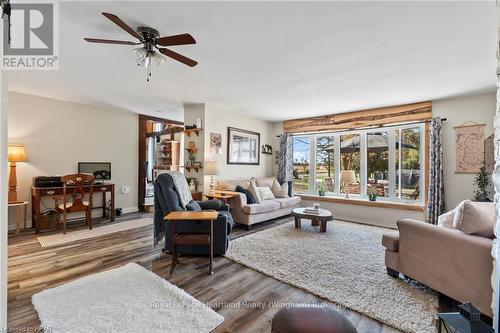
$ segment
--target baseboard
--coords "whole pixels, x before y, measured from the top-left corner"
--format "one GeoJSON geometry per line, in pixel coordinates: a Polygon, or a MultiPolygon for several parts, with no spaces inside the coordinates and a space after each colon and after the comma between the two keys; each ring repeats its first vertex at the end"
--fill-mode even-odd
{"type": "Polygon", "coordinates": [[[335,219],[340,220],[362,224],[370,225],[388,228],[393,229],[397,229],[397,226],[394,224],[392,224],[385,222],[371,220],[367,220],[350,217],[346,217],[335,215],[334,216],[335,219]]]}
{"type": "Polygon", "coordinates": [[[139,209],[136,205],[135,207],[128,207],[122,208],[122,212],[123,214],[130,213],[134,213],[139,211],[139,209]]]}

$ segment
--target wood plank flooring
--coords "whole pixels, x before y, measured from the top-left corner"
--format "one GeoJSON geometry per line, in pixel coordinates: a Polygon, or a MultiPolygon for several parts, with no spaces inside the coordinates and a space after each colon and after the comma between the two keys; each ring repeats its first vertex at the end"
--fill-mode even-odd
{"type": "MultiPolygon", "coordinates": [[[[213,276],[207,275],[207,257],[180,257],[180,262],[173,276],[169,276],[171,256],[161,252],[161,246],[152,248],[152,225],[54,247],[41,248],[33,232],[9,236],[8,305],[8,328],[23,331],[32,331],[41,324],[31,302],[31,296],[35,293],[93,273],[124,265],[129,262],[135,262],[163,277],[203,302],[207,302],[219,313],[225,317],[225,322],[214,332],[270,332],[272,318],[279,308],[271,306],[273,302],[288,303],[322,303],[326,300],[272,278],[225,258],[216,258],[213,276]]],[[[340,309],[356,327],[359,333],[393,333],[398,331],[370,318],[347,309],[340,309]]],[[[280,219],[260,224],[249,231],[237,227],[232,234],[232,238],[240,236],[290,221],[290,219],[280,219]]],[[[117,222],[144,217],[152,216],[145,213],[135,213],[119,218],[117,222]]],[[[76,224],[71,228],[78,229],[86,228],[81,224],[76,224]]],[[[97,228],[101,221],[97,219],[95,223],[97,228]]]]}

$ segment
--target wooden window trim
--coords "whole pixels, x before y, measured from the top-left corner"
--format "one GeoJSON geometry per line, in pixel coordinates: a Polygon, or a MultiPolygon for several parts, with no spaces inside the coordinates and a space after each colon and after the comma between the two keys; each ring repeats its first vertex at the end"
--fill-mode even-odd
{"type": "Polygon", "coordinates": [[[364,128],[377,127],[387,125],[401,124],[411,122],[421,122],[430,120],[432,117],[432,102],[423,102],[419,103],[409,104],[404,105],[351,112],[308,118],[283,121],[283,128],[285,133],[304,133],[329,131],[354,130],[364,128]]]}

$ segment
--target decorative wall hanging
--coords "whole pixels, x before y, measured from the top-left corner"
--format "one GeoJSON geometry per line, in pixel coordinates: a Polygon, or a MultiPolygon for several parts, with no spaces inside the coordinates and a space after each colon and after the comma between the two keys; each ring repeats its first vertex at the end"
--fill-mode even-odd
{"type": "Polygon", "coordinates": [[[222,143],[221,134],[219,133],[210,133],[210,153],[215,153],[219,154],[222,153],[222,149],[221,147],[222,143]]]}
{"type": "Polygon", "coordinates": [[[456,169],[455,173],[479,173],[484,161],[484,136],[485,124],[480,124],[473,122],[467,122],[459,126],[454,127],[455,131],[456,159],[456,169]]]}
{"type": "Polygon", "coordinates": [[[227,164],[260,165],[260,134],[256,132],[230,127],[228,127],[227,159],[227,164]]]}
{"type": "Polygon", "coordinates": [[[494,147],[494,134],[491,134],[484,142],[484,158],[485,170],[487,174],[491,175],[493,172],[495,164],[494,147]]]}

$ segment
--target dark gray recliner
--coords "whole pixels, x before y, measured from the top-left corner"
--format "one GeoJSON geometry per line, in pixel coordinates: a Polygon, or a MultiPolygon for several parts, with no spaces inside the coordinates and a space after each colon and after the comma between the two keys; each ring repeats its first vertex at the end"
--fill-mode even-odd
{"type": "MultiPolygon", "coordinates": [[[[229,245],[229,235],[232,230],[234,223],[228,207],[217,200],[199,201],[191,201],[184,209],[180,203],[179,196],[175,188],[172,176],[167,173],[158,175],[154,185],[155,191],[154,242],[155,246],[165,236],[165,249],[171,251],[172,249],[172,223],[164,221],[164,216],[173,211],[196,210],[215,210],[219,212],[218,218],[214,223],[214,234],[213,245],[214,255],[224,255],[229,245]]],[[[177,232],[209,232],[209,223],[202,221],[194,221],[177,223],[177,232]]],[[[177,253],[192,255],[209,255],[208,246],[204,245],[177,245],[177,253]]]]}

